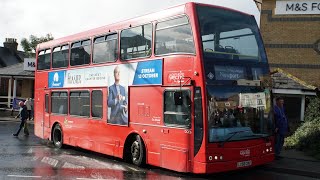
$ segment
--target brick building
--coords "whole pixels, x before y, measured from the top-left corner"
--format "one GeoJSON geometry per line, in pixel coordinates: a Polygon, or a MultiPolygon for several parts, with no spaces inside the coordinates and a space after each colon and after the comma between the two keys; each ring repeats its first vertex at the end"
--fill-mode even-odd
{"type": "Polygon", "coordinates": [[[270,65],[271,71],[278,72],[273,74],[273,92],[275,96],[284,96],[287,106],[287,112],[291,119],[303,120],[305,108],[307,103],[306,97],[316,95],[315,88],[320,86],[320,1],[316,0],[263,0],[261,8],[260,28],[270,65]]]}
{"type": "Polygon", "coordinates": [[[289,73],[311,85],[318,87],[320,87],[320,1],[316,0],[297,0],[293,1],[281,0],[263,0],[261,14],[260,26],[268,57],[269,62],[272,69],[279,68],[289,73]]]}

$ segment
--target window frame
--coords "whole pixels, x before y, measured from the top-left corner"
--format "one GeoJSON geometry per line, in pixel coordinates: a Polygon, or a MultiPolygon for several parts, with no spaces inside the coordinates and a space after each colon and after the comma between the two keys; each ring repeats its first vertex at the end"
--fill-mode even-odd
{"type": "MultiPolygon", "coordinates": [[[[69,110],[69,104],[70,106],[69,99],[69,92],[66,90],[53,90],[55,91],[51,91],[50,94],[49,98],[50,100],[50,108],[51,106],[50,111],[51,109],[50,113],[56,115],[68,115],[70,111],[69,110]],[[65,93],[67,94],[66,99],[67,97],[67,111],[66,113],[52,112],[52,106],[53,108],[52,102],[53,104],[52,98],[55,97],[61,97],[60,95],[61,93],[65,93]],[[59,94],[59,96],[54,96],[51,94],[56,93],[58,92],[59,94]]],[[[64,97],[66,96],[61,96],[64,97]]]]}
{"type": "Polygon", "coordinates": [[[102,34],[94,36],[92,39],[92,54],[91,52],[92,60],[92,64],[96,64],[111,63],[116,62],[119,58],[119,43],[120,45],[119,33],[116,31],[112,31],[114,32],[110,32],[106,34],[102,34]],[[116,47],[116,56],[117,56],[114,61],[97,62],[94,62],[94,56],[95,48],[95,44],[98,44],[114,40],[115,39],[107,40],[107,38],[108,36],[113,35],[115,34],[117,36],[116,41],[117,42],[116,47]],[[105,40],[104,41],[100,41],[96,43],[95,42],[96,39],[104,36],[106,38],[104,38],[105,40]]]}
{"type": "Polygon", "coordinates": [[[53,47],[52,50],[52,54],[51,63],[52,69],[61,69],[68,68],[70,65],[70,58],[71,50],[70,46],[71,47],[69,43],[65,44],[64,44],[57,46],[53,47]],[[68,46],[68,52],[67,61],[67,65],[64,67],[53,67],[54,53],[55,52],[60,52],[67,49],[63,49],[63,47],[68,46]],[[57,51],[54,51],[55,48],[59,48],[61,50],[57,51]]]}
{"type": "Polygon", "coordinates": [[[90,117],[93,119],[102,120],[103,118],[103,113],[104,107],[103,103],[104,105],[103,101],[104,97],[103,99],[103,90],[101,89],[93,89],[92,91],[91,89],[90,98],[90,103],[91,101],[90,105],[91,103],[90,112],[90,117]],[[92,110],[93,106],[94,102],[93,104],[93,100],[92,96],[93,98],[93,92],[96,91],[101,92],[101,97],[102,95],[101,100],[102,98],[101,109],[101,117],[99,117],[93,116],[92,110]]]}
{"type": "MultiPolygon", "coordinates": [[[[165,127],[181,128],[184,129],[191,129],[192,127],[192,118],[191,114],[192,108],[192,98],[191,89],[187,88],[178,89],[174,88],[168,88],[163,91],[163,111],[162,109],[163,115],[163,123],[165,127]],[[166,106],[165,101],[166,103],[165,93],[168,92],[180,92],[178,91],[185,92],[189,93],[190,99],[190,104],[189,111],[187,113],[190,119],[190,121],[189,125],[183,125],[168,123],[166,121],[165,115],[167,111],[165,111],[166,106]]],[[[170,114],[182,115],[180,116],[184,115],[183,113],[175,112],[174,114],[174,112],[170,114]]]]}
{"type": "Polygon", "coordinates": [[[154,48],[153,52],[155,57],[158,57],[172,55],[191,55],[196,56],[196,52],[197,52],[195,39],[194,34],[194,30],[193,30],[189,16],[186,14],[181,14],[179,15],[174,16],[167,18],[161,19],[156,22],[154,26],[154,48]],[[168,53],[162,54],[158,54],[157,56],[156,51],[157,33],[157,25],[160,23],[176,19],[180,18],[184,18],[182,17],[186,17],[188,21],[188,23],[187,24],[183,24],[175,25],[164,28],[160,28],[160,30],[163,30],[168,29],[174,27],[178,27],[184,25],[189,25],[190,27],[191,32],[193,40],[194,49],[194,53],[180,52],[168,53]]]}
{"type": "Polygon", "coordinates": [[[50,48],[44,48],[46,49],[42,49],[38,51],[37,59],[36,70],[39,71],[47,71],[51,69],[51,67],[52,63],[51,65],[52,57],[52,49],[50,48]],[[40,55],[45,57],[47,54],[51,54],[49,56],[49,67],[47,68],[42,69],[38,69],[39,65],[39,59],[40,59],[39,57],[40,55]],[[47,51],[51,51],[47,53],[46,53],[47,51]]]}
{"type": "Polygon", "coordinates": [[[141,59],[151,58],[153,53],[154,45],[155,41],[154,43],[154,23],[152,22],[147,22],[149,23],[139,24],[141,25],[132,26],[128,28],[122,29],[119,34],[118,38],[119,44],[118,43],[119,49],[118,48],[119,53],[118,58],[122,61],[124,62],[132,60],[141,59]],[[132,58],[122,59],[121,54],[122,56],[121,50],[121,46],[122,42],[121,39],[121,35],[123,32],[123,31],[134,28],[142,26],[144,26],[145,25],[151,25],[151,41],[150,46],[151,44],[150,50],[151,48],[151,52],[148,56],[132,58]]]}
{"type": "Polygon", "coordinates": [[[93,44],[92,39],[93,38],[90,37],[86,38],[79,40],[71,42],[69,48],[69,67],[86,66],[91,64],[92,60],[93,46],[92,46],[93,44]],[[73,65],[71,64],[72,60],[71,62],[72,56],[72,49],[76,48],[85,47],[87,46],[91,48],[90,49],[89,62],[86,64],[79,64],[73,65]],[[91,42],[90,43],[89,45],[82,45],[82,44],[87,41],[91,42]],[[80,43],[80,45],[75,45],[77,46],[73,47],[74,44],[77,44],[80,43]]]}
{"type": "MultiPolygon", "coordinates": [[[[91,93],[89,89],[71,89],[69,92],[69,115],[74,117],[89,118],[91,117],[91,93]],[[77,93],[85,92],[89,93],[88,100],[89,98],[89,111],[88,116],[80,115],[71,114],[71,103],[72,105],[71,100],[71,93],[75,93],[73,92],[79,92],[77,93]]],[[[81,93],[79,96],[73,96],[76,97],[81,97],[81,93]]],[[[80,109],[82,106],[80,107],[79,105],[80,109]]]]}

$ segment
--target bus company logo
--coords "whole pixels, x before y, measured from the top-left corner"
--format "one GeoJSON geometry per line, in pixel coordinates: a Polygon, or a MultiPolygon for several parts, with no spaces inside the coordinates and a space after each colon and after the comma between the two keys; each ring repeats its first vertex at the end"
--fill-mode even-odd
{"type": "Polygon", "coordinates": [[[240,153],[241,156],[246,156],[244,157],[250,156],[250,150],[248,149],[244,150],[241,150],[240,153]]]}
{"type": "Polygon", "coordinates": [[[171,82],[176,83],[180,83],[180,80],[182,84],[184,81],[184,74],[183,72],[179,72],[177,73],[169,73],[168,78],[170,83],[171,82]]]}
{"type": "Polygon", "coordinates": [[[59,71],[55,72],[50,72],[49,75],[49,88],[62,87],[63,87],[64,81],[64,71],[59,71]]]}
{"type": "Polygon", "coordinates": [[[54,82],[58,82],[59,80],[59,76],[57,72],[55,72],[54,75],[53,80],[54,82]]]}
{"type": "Polygon", "coordinates": [[[61,87],[61,82],[59,82],[59,76],[58,72],[55,72],[53,76],[52,88],[53,87],[61,87]]]}

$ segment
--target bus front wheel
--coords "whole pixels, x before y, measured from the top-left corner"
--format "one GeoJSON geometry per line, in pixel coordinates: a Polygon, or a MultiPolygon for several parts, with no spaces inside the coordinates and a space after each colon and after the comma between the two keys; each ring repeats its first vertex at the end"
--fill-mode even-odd
{"type": "Polygon", "coordinates": [[[142,141],[140,136],[138,135],[136,135],[131,145],[131,159],[133,164],[138,166],[142,166],[145,162],[145,147],[142,141]]]}
{"type": "Polygon", "coordinates": [[[59,149],[62,148],[63,142],[63,135],[61,127],[58,123],[57,126],[56,124],[53,130],[52,138],[54,146],[59,149]]]}

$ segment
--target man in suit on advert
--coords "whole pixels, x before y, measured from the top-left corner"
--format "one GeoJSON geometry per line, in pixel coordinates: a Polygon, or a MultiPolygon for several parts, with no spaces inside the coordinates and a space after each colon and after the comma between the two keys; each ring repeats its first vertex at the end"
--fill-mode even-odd
{"type": "Polygon", "coordinates": [[[115,83],[111,86],[109,88],[108,103],[108,107],[110,107],[111,108],[110,119],[108,119],[108,123],[126,125],[128,124],[127,109],[127,102],[125,96],[125,88],[119,84],[120,80],[120,71],[119,66],[116,66],[114,70],[114,75],[115,83]]]}

